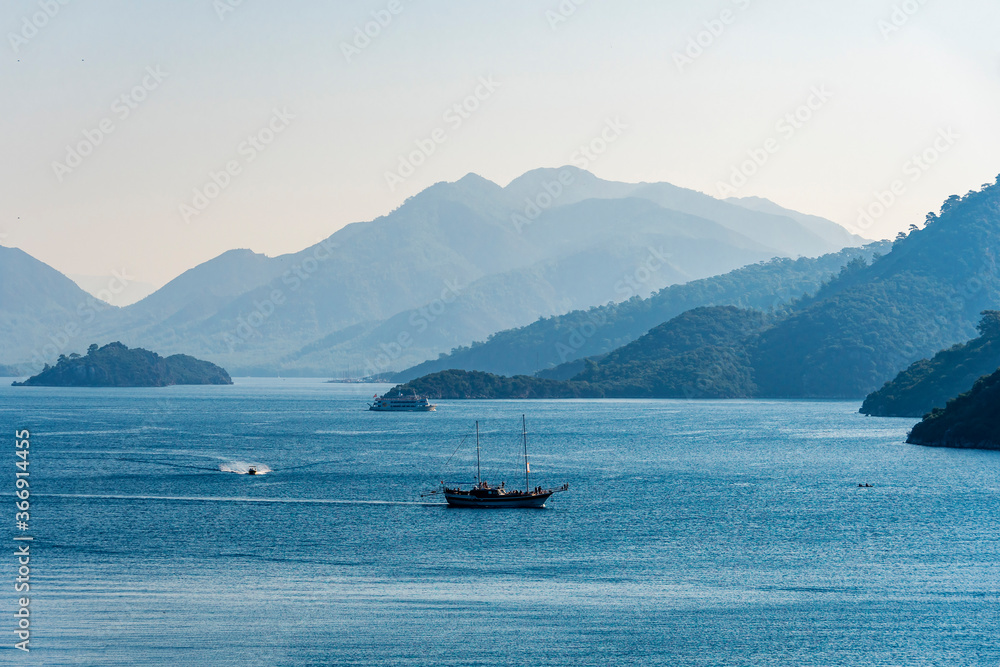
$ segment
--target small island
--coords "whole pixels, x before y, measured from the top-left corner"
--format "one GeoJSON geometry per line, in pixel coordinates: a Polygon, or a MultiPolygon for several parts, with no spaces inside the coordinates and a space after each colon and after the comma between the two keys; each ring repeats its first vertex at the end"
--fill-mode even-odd
{"type": "Polygon", "coordinates": [[[22,382],[13,382],[14,386],[83,387],[160,387],[174,385],[199,385],[204,384],[227,385],[234,383],[227,371],[216,365],[187,355],[177,354],[164,358],[153,352],[140,348],[130,349],[120,342],[114,342],[101,347],[92,343],[84,357],[78,354],[60,355],[56,366],[46,365],[40,373],[22,382]]]}
{"type": "Polygon", "coordinates": [[[936,408],[915,425],[908,436],[907,442],[920,445],[946,447],[1000,450],[1000,369],[990,375],[980,378],[969,391],[949,401],[945,408],[936,408]]]}

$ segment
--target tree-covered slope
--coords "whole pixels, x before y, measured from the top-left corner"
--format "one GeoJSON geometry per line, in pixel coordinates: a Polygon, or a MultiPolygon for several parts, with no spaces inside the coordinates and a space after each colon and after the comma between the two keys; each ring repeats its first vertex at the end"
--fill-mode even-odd
{"type": "Polygon", "coordinates": [[[570,361],[607,353],[638,338],[651,329],[689,309],[701,306],[726,305],[762,310],[781,309],[787,303],[817,289],[850,262],[859,258],[869,259],[892,248],[888,242],[879,242],[860,248],[849,248],[817,258],[780,258],[743,267],[718,276],[670,286],[645,299],[635,297],[626,301],[539,319],[528,326],[496,332],[484,342],[456,348],[450,353],[418,365],[396,375],[396,381],[405,381],[436,371],[448,369],[480,370],[503,375],[530,374],[543,369],[551,369],[570,361]]]}
{"type": "Polygon", "coordinates": [[[868,395],[860,409],[861,413],[876,416],[909,417],[921,417],[936,407],[943,407],[949,399],[967,391],[980,377],[991,374],[1000,368],[1000,311],[984,311],[978,328],[980,336],[968,342],[938,352],[933,358],[917,361],[878,390],[868,395]]]}
{"type": "Polygon", "coordinates": [[[51,386],[124,387],[144,387],[195,384],[233,384],[229,374],[223,369],[211,363],[180,354],[164,358],[157,354],[140,348],[130,349],[119,342],[114,342],[101,347],[91,345],[86,355],[72,354],[68,357],[61,355],[55,366],[46,365],[42,372],[19,383],[15,381],[14,386],[51,386]]]}
{"type": "Polygon", "coordinates": [[[745,342],[770,323],[771,316],[761,312],[728,306],[699,308],[686,312],[655,328],[635,341],[609,354],[598,363],[588,359],[583,371],[568,381],[555,380],[523,375],[508,377],[477,371],[449,370],[427,375],[395,388],[394,392],[406,394],[412,392],[440,398],[557,398],[580,397],[638,397],[685,398],[709,396],[724,397],[746,397],[754,394],[751,370],[745,342]]]}
{"type": "Polygon", "coordinates": [[[571,380],[601,387],[605,396],[652,397],[697,397],[706,395],[729,398],[753,396],[756,389],[752,379],[753,374],[745,344],[748,338],[771,324],[771,317],[763,312],[727,307],[703,307],[690,310],[654,328],[642,337],[602,358],[599,363],[591,363],[571,380]]]}
{"type": "Polygon", "coordinates": [[[949,401],[944,409],[936,408],[911,430],[907,442],[921,445],[966,448],[1000,449],[1000,369],[992,374],[978,380],[970,391],[949,401]]]}
{"type": "Polygon", "coordinates": [[[53,359],[80,335],[82,329],[101,313],[118,309],[89,295],[63,274],[19,249],[0,246],[0,363],[21,366],[35,361],[40,368],[42,359],[49,358],[53,359]]]}
{"type": "Polygon", "coordinates": [[[385,394],[390,397],[415,393],[419,395],[443,399],[527,399],[550,398],[595,398],[603,396],[602,389],[581,383],[541,379],[532,376],[520,375],[509,377],[479,371],[447,370],[428,375],[395,387],[385,394]]]}
{"type": "MultiPolygon", "coordinates": [[[[861,398],[917,360],[972,337],[980,312],[1000,303],[1000,272],[996,266],[1000,247],[1000,177],[996,183],[962,197],[952,196],[943,204],[940,216],[929,214],[924,230],[913,227],[909,235],[901,234],[888,254],[877,258],[869,265],[862,260],[850,261],[836,277],[820,287],[815,294],[796,301],[776,318],[776,324],[737,342],[725,341],[704,345],[695,356],[669,355],[643,371],[649,376],[640,387],[628,386],[626,395],[666,395],[678,386],[693,386],[699,379],[720,377],[719,367],[734,375],[733,383],[705,384],[704,396],[752,395],[766,397],[861,398]],[[646,390],[656,375],[668,381],[651,394],[646,390]]],[[[602,329],[594,322],[588,335],[579,334],[579,349],[602,329]]],[[[599,380],[592,365],[576,377],[599,380]]],[[[609,363],[602,357],[598,368],[609,363]]],[[[607,383],[597,383],[606,393],[607,383]]]]}
{"type": "Polygon", "coordinates": [[[981,311],[1000,303],[1000,273],[996,264],[1000,247],[1000,185],[994,184],[961,197],[951,196],[943,205],[940,217],[930,215],[925,229],[916,229],[896,242],[891,252],[864,268],[832,282],[783,321],[762,335],[752,359],[761,397],[862,397],[916,360],[972,337],[981,311]]]}

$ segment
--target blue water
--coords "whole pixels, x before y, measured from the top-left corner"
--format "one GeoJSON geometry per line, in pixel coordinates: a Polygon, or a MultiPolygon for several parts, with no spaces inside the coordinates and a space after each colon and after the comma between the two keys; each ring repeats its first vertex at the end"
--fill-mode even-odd
{"type": "MultiPolygon", "coordinates": [[[[13,586],[3,583],[0,659],[16,664],[173,665],[1000,665],[1000,452],[924,448],[902,444],[912,420],[864,418],[854,402],[605,400],[601,401],[442,401],[436,414],[382,414],[362,409],[379,386],[332,385],[303,380],[244,380],[231,387],[174,387],[162,389],[68,389],[0,387],[0,422],[9,435],[4,495],[13,493],[14,428],[31,430],[32,653],[13,650],[13,586]],[[475,462],[473,423],[481,422],[484,479],[522,485],[520,414],[527,414],[533,486],[571,484],[542,510],[453,510],[419,494],[444,480],[471,481],[475,462]],[[256,477],[222,470],[245,470],[249,464],[272,470],[256,477]]],[[[0,579],[10,583],[16,566],[4,557],[0,579]]],[[[12,553],[14,529],[6,528],[7,553],[12,553]]]]}

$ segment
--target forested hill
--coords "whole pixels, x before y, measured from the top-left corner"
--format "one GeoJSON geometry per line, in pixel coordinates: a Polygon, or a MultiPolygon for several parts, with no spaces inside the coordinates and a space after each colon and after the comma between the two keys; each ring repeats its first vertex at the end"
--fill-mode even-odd
{"type": "Polygon", "coordinates": [[[980,312],[1000,304],[1000,273],[997,263],[1000,246],[1000,185],[993,183],[963,197],[951,196],[942,206],[940,215],[929,214],[925,226],[896,241],[892,251],[862,270],[849,273],[830,283],[778,325],[763,333],[754,351],[753,362],[759,395],[774,397],[835,397],[852,398],[865,396],[915,361],[974,336],[980,312]]]}
{"type": "Polygon", "coordinates": [[[910,417],[921,417],[936,407],[943,408],[948,400],[970,389],[980,377],[991,374],[1000,368],[1000,311],[984,311],[978,329],[980,336],[966,343],[957,345],[939,352],[930,359],[923,359],[913,364],[877,391],[868,395],[860,409],[860,413],[877,416],[910,417]]]}
{"type": "Polygon", "coordinates": [[[541,398],[630,397],[688,398],[707,396],[724,397],[748,397],[756,393],[745,343],[771,323],[773,316],[757,311],[724,306],[692,309],[655,328],[637,340],[607,355],[599,364],[589,360],[581,372],[567,382],[522,375],[508,377],[477,371],[447,370],[425,376],[393,389],[391,395],[414,393],[442,398],[541,398]]]}
{"type": "Polygon", "coordinates": [[[591,363],[571,380],[601,387],[603,395],[611,397],[661,397],[690,398],[708,395],[727,398],[750,397],[756,392],[745,342],[755,334],[773,324],[773,317],[760,311],[724,306],[692,309],[654,328],[642,337],[602,358],[599,364],[591,363]]]}
{"type": "Polygon", "coordinates": [[[118,341],[101,347],[91,345],[86,355],[72,354],[68,357],[61,355],[55,366],[46,365],[42,372],[20,383],[15,381],[13,386],[146,387],[191,384],[233,384],[229,374],[223,369],[209,362],[196,359],[187,355],[178,354],[164,358],[157,354],[140,348],[130,349],[118,341]]]}
{"type": "Polygon", "coordinates": [[[970,391],[948,402],[945,408],[937,408],[914,427],[909,435],[907,442],[930,446],[989,449],[1000,449],[1000,369],[992,374],[978,380],[970,391]]]}
{"type": "Polygon", "coordinates": [[[454,349],[451,353],[413,367],[396,375],[394,380],[405,381],[436,371],[448,369],[478,370],[505,375],[530,374],[542,369],[554,368],[566,362],[606,353],[635,340],[654,327],[689,309],[701,306],[726,305],[763,310],[781,309],[789,302],[816,290],[853,260],[862,259],[868,260],[893,248],[890,242],[876,242],[861,248],[849,248],[817,258],[777,259],[750,265],[718,276],[668,287],[645,299],[635,297],[627,301],[540,319],[527,326],[498,332],[483,342],[454,349]]]}
{"type": "MultiPolygon", "coordinates": [[[[980,312],[1000,303],[1000,273],[996,264],[1000,245],[1000,185],[992,183],[963,197],[951,196],[942,206],[940,215],[928,214],[924,229],[913,226],[910,234],[898,237],[890,253],[868,264],[861,260],[850,262],[835,278],[822,286],[815,295],[800,300],[775,318],[775,323],[738,341],[728,340],[704,345],[696,356],[668,355],[659,359],[655,373],[670,380],[666,386],[697,386],[699,379],[716,377],[722,369],[750,376],[738,385],[761,397],[862,398],[915,361],[974,336],[980,312]]],[[[573,379],[609,391],[600,369],[613,361],[601,358],[595,371],[593,365],[573,379]]],[[[708,383],[699,396],[732,396],[733,386],[708,383]]],[[[538,349],[538,345],[527,347],[525,356],[538,349]]],[[[603,329],[595,327],[592,339],[603,329]]],[[[640,389],[631,395],[647,395],[640,389]]]]}

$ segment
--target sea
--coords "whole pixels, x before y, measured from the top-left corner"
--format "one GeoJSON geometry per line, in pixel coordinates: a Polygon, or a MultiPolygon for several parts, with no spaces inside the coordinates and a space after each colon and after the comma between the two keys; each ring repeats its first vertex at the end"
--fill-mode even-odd
{"type": "Polygon", "coordinates": [[[22,665],[446,665],[939,666],[1000,665],[1000,452],[930,448],[904,444],[913,420],[859,416],[856,401],[553,400],[439,401],[435,413],[368,412],[366,402],[388,385],[332,384],[316,379],[236,379],[234,385],[129,389],[0,387],[0,422],[6,432],[0,486],[6,547],[0,560],[0,663],[22,665]],[[434,492],[441,485],[474,482],[478,420],[481,478],[515,488],[525,484],[521,415],[526,419],[530,487],[570,485],[540,509],[452,509],[434,492]],[[17,431],[29,430],[30,516],[21,529],[15,523],[17,431]],[[30,593],[16,593],[17,548],[30,544],[30,593]],[[29,596],[29,652],[15,648],[20,598],[29,596]]]}

